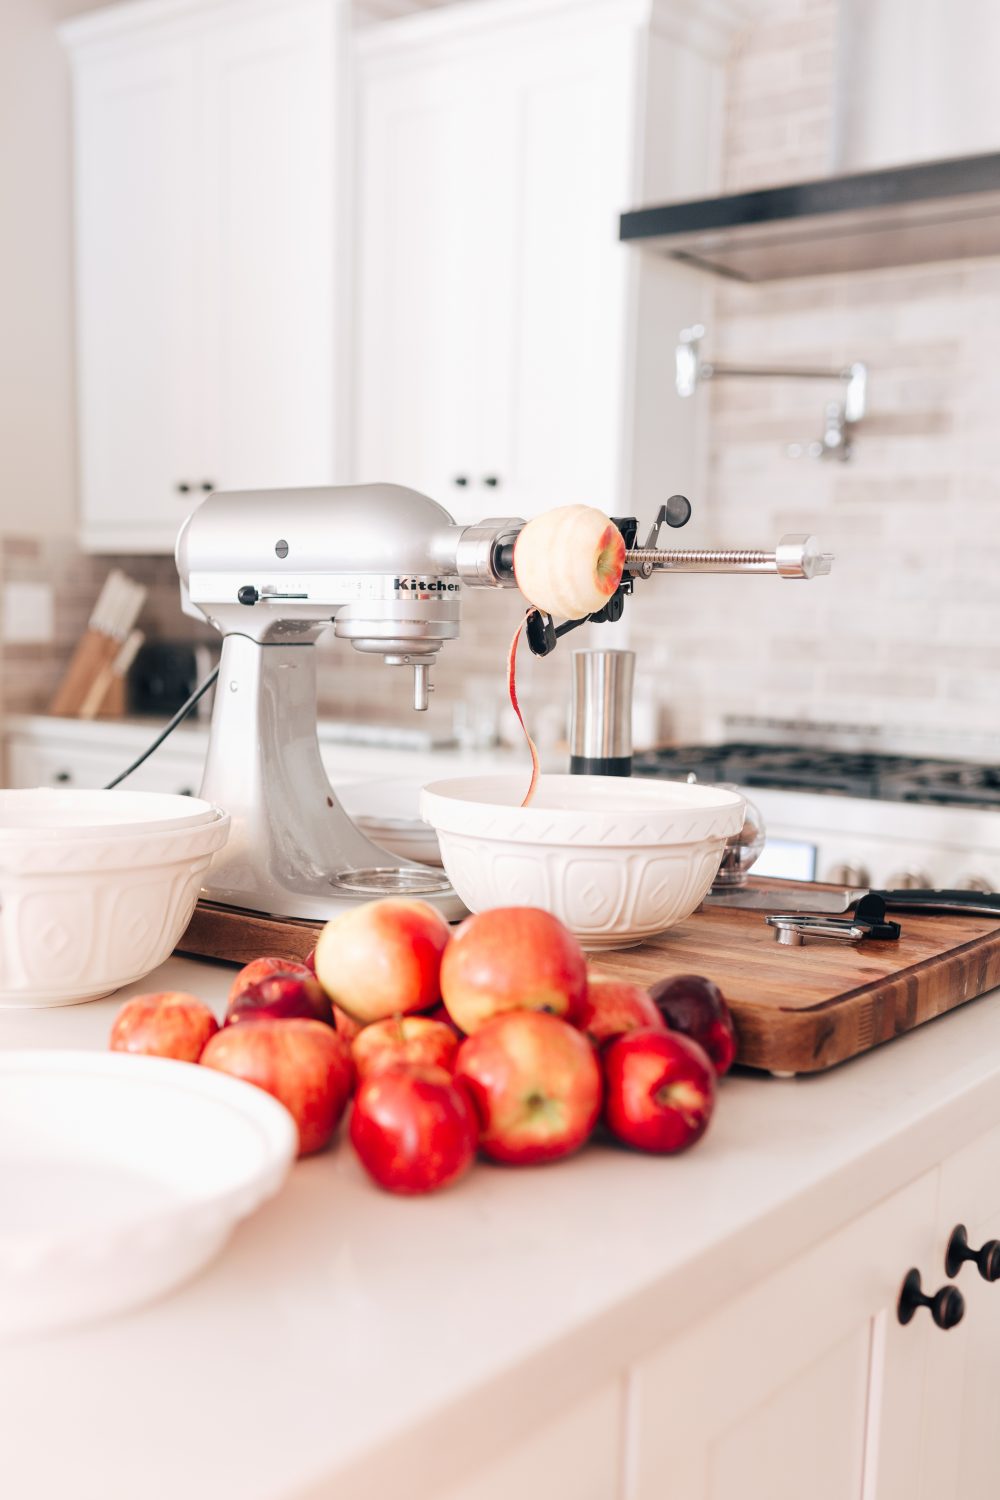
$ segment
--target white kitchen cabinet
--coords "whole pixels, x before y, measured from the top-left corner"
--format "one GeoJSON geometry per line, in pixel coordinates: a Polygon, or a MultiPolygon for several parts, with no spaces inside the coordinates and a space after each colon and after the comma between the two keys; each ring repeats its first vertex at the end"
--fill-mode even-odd
{"type": "Polygon", "coordinates": [[[725,4],[700,17],[673,0],[508,0],[505,4],[476,2],[380,26],[358,48],[357,372],[353,477],[416,483],[466,521],[488,514],[531,514],[554,504],[585,501],[617,513],[649,509],[673,491],[697,483],[699,442],[696,424],[673,392],[673,342],[683,322],[705,315],[706,283],[681,266],[631,252],[618,242],[618,214],[635,201],[709,191],[716,179],[724,60],[734,31],[725,4]]]}
{"type": "Polygon", "coordinates": [[[340,107],[344,50],[341,0],[165,0],[158,4],[113,6],[63,27],[73,66],[74,108],[81,537],[88,550],[170,551],[184,515],[209,489],[331,483],[338,477],[339,252],[340,107]]]}
{"type": "MultiPolygon", "coordinates": [[[[921,1433],[921,1500],[994,1500],[1000,1489],[1000,1425],[997,1421],[996,1393],[1000,1379],[1000,1283],[983,1281],[975,1264],[966,1260],[954,1277],[966,1303],[966,1315],[935,1355],[927,1370],[927,1389],[933,1407],[921,1433]]],[[[947,1245],[955,1226],[964,1223],[970,1246],[977,1250],[989,1239],[1000,1239],[1000,1129],[994,1129],[945,1161],[941,1170],[932,1276],[944,1280],[947,1245]]]]}
{"type": "Polygon", "coordinates": [[[923,1311],[904,1328],[895,1317],[902,1277],[912,1264],[929,1266],[934,1239],[936,1174],[931,1171],[733,1300],[720,1294],[720,1309],[635,1369],[635,1481],[627,1500],[820,1500],[894,1500],[919,1493],[921,1412],[928,1345],[955,1336],[937,1329],[923,1311]]]}

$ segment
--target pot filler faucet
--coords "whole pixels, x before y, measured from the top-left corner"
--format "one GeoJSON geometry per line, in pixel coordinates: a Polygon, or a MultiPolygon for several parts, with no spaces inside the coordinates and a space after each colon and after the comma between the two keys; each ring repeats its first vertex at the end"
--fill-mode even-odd
{"type": "MultiPolygon", "coordinates": [[[[315,641],[332,623],[335,636],[385,664],[412,669],[414,709],[427,709],[431,667],[445,642],[459,637],[462,588],[514,588],[513,545],[525,521],[516,517],[491,518],[463,527],[432,499],[400,485],[371,485],[213,493],[186,519],[177,540],[176,555],[184,612],[207,620],[224,637],[201,796],[231,813],[231,838],[211,868],[202,897],[227,906],[281,916],[324,919],[347,904],[388,894],[419,895],[455,919],[465,912],[442,872],[395,856],[370,843],[342,809],[325,774],[317,742],[315,641]]],[[[660,549],[661,527],[683,525],[691,514],[689,502],[677,495],[664,505],[644,546],[638,547],[636,518],[615,518],[627,544],[626,569],[619,589],[592,621],[618,620],[636,581],[661,571],[756,572],[803,578],[829,572],[831,561],[808,536],[784,537],[774,552],[660,549]]],[[[581,620],[561,623],[534,612],[527,632],[532,651],[544,655],[581,620]]]]}

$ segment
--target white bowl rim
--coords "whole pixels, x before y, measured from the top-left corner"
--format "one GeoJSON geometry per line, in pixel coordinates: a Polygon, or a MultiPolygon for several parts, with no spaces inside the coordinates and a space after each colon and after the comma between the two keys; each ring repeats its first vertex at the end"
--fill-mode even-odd
{"type": "MultiPolygon", "coordinates": [[[[486,776],[451,778],[427,784],[421,794],[421,812],[438,831],[531,842],[533,837],[553,843],[562,835],[578,844],[581,815],[594,819],[594,843],[601,844],[617,835],[630,842],[648,832],[650,843],[655,841],[657,828],[678,818],[722,820],[718,835],[729,836],[741,827],[746,800],[740,793],[718,787],[656,779],[558,774],[540,776],[536,798],[527,808],[519,805],[528,783],[524,775],[507,773],[486,776]],[[571,806],[546,806],[545,792],[573,794],[571,806]],[[495,822],[509,813],[509,826],[502,830],[495,822]],[[592,807],[584,800],[592,796],[592,807]]],[[[693,841],[703,836],[692,830],[693,841]]]]}
{"type": "Polygon", "coordinates": [[[29,838],[47,841],[118,837],[185,830],[213,823],[226,815],[223,809],[207,801],[178,794],[140,791],[37,787],[0,789],[0,844],[29,838]]]}
{"type": "MultiPolygon", "coordinates": [[[[261,1148],[258,1160],[249,1164],[224,1188],[207,1196],[194,1193],[166,1209],[150,1212],[116,1232],[98,1225],[89,1231],[62,1229],[31,1238],[32,1256],[88,1255],[87,1246],[97,1242],[128,1238],[156,1224],[170,1224],[187,1215],[206,1208],[233,1221],[248,1214],[280,1185],[297,1156],[298,1134],[293,1117],[281,1102],[259,1087],[213,1069],[175,1060],[122,1053],[81,1050],[14,1049],[0,1053],[0,1077],[13,1074],[84,1075],[101,1081],[120,1076],[145,1076],[150,1085],[162,1085],[217,1100],[252,1124],[258,1132],[261,1148]]],[[[0,1266],[19,1263],[24,1254],[25,1237],[0,1233],[0,1266]]]]}

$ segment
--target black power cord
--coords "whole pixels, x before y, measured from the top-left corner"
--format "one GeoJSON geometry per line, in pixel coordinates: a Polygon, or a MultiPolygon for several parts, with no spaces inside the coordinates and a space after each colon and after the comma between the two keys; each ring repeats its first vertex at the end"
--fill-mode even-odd
{"type": "Polygon", "coordinates": [[[121,773],[106,785],[105,790],[113,789],[134,772],[153,753],[192,710],[217,679],[219,671],[218,665],[198,687],[175,714],[152,743],[121,773]]]}

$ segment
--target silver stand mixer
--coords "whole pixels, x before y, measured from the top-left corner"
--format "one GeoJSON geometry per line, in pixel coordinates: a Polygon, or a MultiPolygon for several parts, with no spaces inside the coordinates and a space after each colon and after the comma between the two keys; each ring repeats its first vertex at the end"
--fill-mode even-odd
{"type": "MultiPolygon", "coordinates": [[[[367,839],[344,812],[325,774],[317,740],[315,642],[326,627],[361,651],[413,670],[414,709],[427,709],[431,667],[444,643],[459,637],[461,588],[516,588],[511,556],[522,518],[492,518],[461,527],[434,500],[401,486],[375,485],[213,493],[186,519],[175,550],[185,612],[208,621],[224,638],[201,796],[227,809],[232,817],[230,841],[214,862],[202,898],[250,912],[317,920],[327,919],[345,904],[391,894],[420,896],[454,920],[466,913],[442,872],[390,854],[367,839]]],[[[829,572],[831,560],[809,537],[784,537],[774,553],[659,549],[659,526],[671,523],[666,505],[644,547],[635,547],[635,521],[622,523],[628,549],[618,606],[592,618],[617,618],[634,581],[662,571],[760,572],[803,578],[829,572]]]]}

